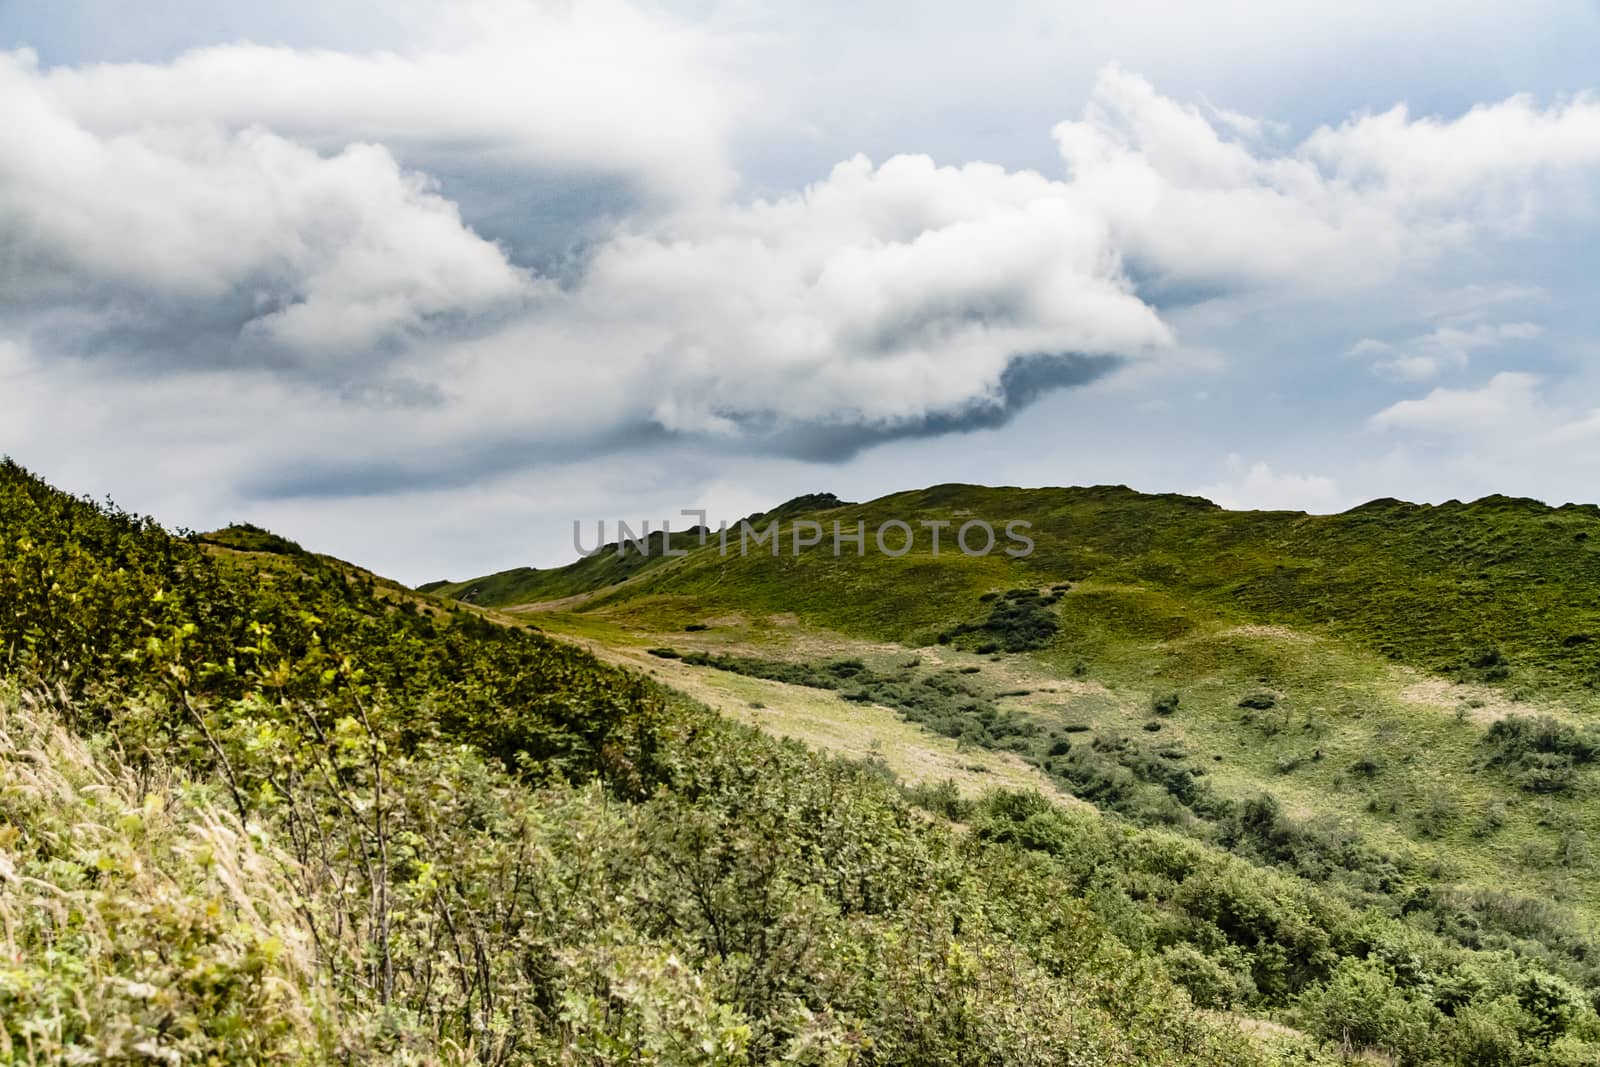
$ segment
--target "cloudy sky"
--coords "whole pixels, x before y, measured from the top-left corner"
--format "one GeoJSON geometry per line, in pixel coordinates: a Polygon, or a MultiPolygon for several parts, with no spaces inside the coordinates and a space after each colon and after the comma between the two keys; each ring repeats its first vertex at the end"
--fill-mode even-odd
{"type": "Polygon", "coordinates": [[[569,559],[572,520],[667,518],[694,506],[731,519],[806,491],[859,499],[950,480],[1028,485],[1113,483],[1202,494],[1230,506],[1336,511],[1379,495],[1435,501],[1500,493],[1600,502],[1600,2],[1583,0],[1290,3],[1002,0],[998,3],[729,0],[484,2],[0,0],[0,450],[57,482],[198,529],[248,519],[410,582],[569,559]]]}

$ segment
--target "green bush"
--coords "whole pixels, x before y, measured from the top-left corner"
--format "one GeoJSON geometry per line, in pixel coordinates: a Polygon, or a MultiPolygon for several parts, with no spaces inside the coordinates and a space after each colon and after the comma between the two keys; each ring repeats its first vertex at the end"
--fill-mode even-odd
{"type": "Polygon", "coordinates": [[[1548,716],[1531,717],[1514,715],[1498,720],[1488,728],[1482,743],[1488,751],[1487,765],[1502,769],[1519,788],[1533,793],[1558,793],[1571,789],[1576,781],[1578,768],[1592,764],[1600,754],[1600,732],[1593,727],[1576,728],[1548,716]]]}
{"type": "Polygon", "coordinates": [[[1359,1050],[1374,1049],[1407,1063],[1423,1059],[1429,1047],[1429,1033],[1438,1023],[1433,1006],[1413,1000],[1395,986],[1394,974],[1376,962],[1348,959],[1340,962],[1328,980],[1307,993],[1301,1000],[1299,1013],[1307,1030],[1337,1044],[1347,1056],[1359,1050]]]}

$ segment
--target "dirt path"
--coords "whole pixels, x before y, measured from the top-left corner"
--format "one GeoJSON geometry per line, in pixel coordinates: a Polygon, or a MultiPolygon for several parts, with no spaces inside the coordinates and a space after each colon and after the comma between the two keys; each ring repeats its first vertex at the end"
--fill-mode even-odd
{"type": "Polygon", "coordinates": [[[641,649],[613,647],[592,639],[565,637],[607,662],[642,671],[731,718],[758,727],[778,737],[789,737],[833,754],[859,759],[878,756],[908,785],[952,780],[963,795],[973,796],[992,788],[1037,789],[1067,804],[1083,803],[1058,791],[1048,778],[1014,754],[978,749],[963,749],[952,739],[941,737],[905,720],[889,707],[843,701],[837,693],[747,676],[656,657],[641,649]]]}

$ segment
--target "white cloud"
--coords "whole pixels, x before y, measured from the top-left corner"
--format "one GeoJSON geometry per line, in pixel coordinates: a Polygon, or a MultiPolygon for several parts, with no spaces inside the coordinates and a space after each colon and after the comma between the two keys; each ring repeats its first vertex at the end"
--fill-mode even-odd
{"type": "Polygon", "coordinates": [[[1239,454],[1230,454],[1226,460],[1227,479],[1198,489],[1194,492],[1230,510],[1296,510],[1319,514],[1334,513],[1346,507],[1346,501],[1335,480],[1324,476],[1276,472],[1266,462],[1256,462],[1246,467],[1239,454]]]}
{"type": "Polygon", "coordinates": [[[484,313],[524,292],[529,283],[496,246],[463,226],[458,210],[421,175],[404,171],[381,145],[353,144],[327,157],[257,126],[232,133],[199,127],[165,128],[106,136],[88,131],[50,91],[24,57],[0,55],[0,93],[8,102],[8,135],[0,145],[0,235],[9,247],[2,276],[10,303],[84,300],[97,309],[114,294],[213,302],[240,293],[256,305],[251,329],[291,348],[313,351],[364,348],[397,331],[419,327],[433,315],[484,313]]]}
{"type": "Polygon", "coordinates": [[[731,122],[744,106],[745,92],[721,71],[730,43],[707,30],[623,0],[574,0],[562,4],[520,0],[474,0],[442,7],[416,27],[416,43],[404,50],[368,53],[230,44],[192,50],[165,64],[126,63],[52,69],[44,76],[45,90],[89,130],[106,137],[158,127],[219,126],[230,131],[260,126],[327,150],[355,141],[375,141],[430,161],[442,159],[620,175],[671,199],[714,200],[727,193],[735,179],[726,151],[731,122]]]}
{"type": "Polygon", "coordinates": [[[1593,407],[1593,398],[1526,373],[1502,371],[1474,388],[1436,388],[1423,397],[1396,403],[1368,420],[1390,449],[1383,465],[1399,472],[1427,498],[1437,500],[1451,495],[1466,499],[1490,493],[1526,495],[1552,502],[1593,501],[1592,476],[1600,443],[1600,408],[1593,407]]]}
{"type": "Polygon", "coordinates": [[[1600,168],[1600,98],[1586,95],[1542,111],[1522,96],[1476,109],[1454,120],[1412,119],[1404,106],[1318,130],[1287,154],[1269,155],[1224,134],[1239,122],[1214,123],[1203,110],[1162,97],[1143,78],[1114,67],[1102,72],[1082,120],[1059,123],[1054,132],[1077,191],[1108,221],[1114,240],[1137,267],[1170,279],[1203,285],[1245,284],[1342,289],[1380,284],[1404,268],[1422,266],[1480,233],[1518,230],[1562,205],[1542,196],[1600,168]]]}
{"type": "MultiPolygon", "coordinates": [[[[1265,120],[1172,101],[1135,74],[1106,69],[1079,119],[1056,126],[1064,178],[979,163],[943,167],[922,155],[848,159],[806,189],[749,203],[732,199],[727,146],[743,98],[716,66],[724,40],[666,17],[605,0],[549,8],[498,0],[403,53],[361,54],[228,44],[185,54],[168,64],[113,64],[42,71],[23,54],[0,59],[0,89],[14,108],[0,156],[0,230],[11,242],[7,310],[43,360],[74,353],[74,323],[91,319],[101,351],[115,357],[122,324],[105,307],[159,319],[163,338],[212,305],[248,304],[243,321],[209,348],[216,369],[238,366],[295,413],[275,421],[282,435],[238,476],[321,464],[309,478],[354,489],[404,478],[455,477],[677,434],[805,455],[844,455],[882,438],[996,424],[1045,388],[1086,381],[1093,369],[1062,357],[1110,355],[1148,374],[1219,350],[1181,338],[1141,287],[1153,277],[1215,292],[1246,284],[1304,297],[1377,285],[1500,223],[1485,208],[1510,199],[1528,207],[1552,175],[1600,163],[1586,142],[1600,104],[1585,97],[1542,111],[1520,98],[1444,122],[1393,111],[1328,128],[1280,153],[1265,120]],[[601,231],[562,285],[520,269],[415,167],[419,160],[525,176],[553,166],[634,177],[661,199],[601,231]],[[282,365],[335,364],[340,394],[265,372],[282,365]],[[1417,161],[1463,145],[1447,179],[1428,176],[1417,161]],[[1520,147],[1516,163],[1474,147],[1493,135],[1520,147]],[[398,415],[371,399],[412,396],[398,415]],[[264,339],[282,359],[260,358],[264,339]]],[[[1448,324],[1395,358],[1416,375],[1533,326],[1448,324]]],[[[177,391],[219,389],[188,360],[166,368],[177,391]]]]}
{"type": "Polygon", "coordinates": [[[1000,378],[1012,359],[1022,354],[1092,352],[1138,356],[1168,343],[1171,335],[1155,313],[1132,293],[1101,222],[1073,200],[1065,184],[981,164],[939,168],[926,158],[905,156],[874,168],[865,158],[848,161],[798,196],[681,218],[660,231],[622,236],[598,253],[574,303],[602,331],[616,321],[630,323],[657,396],[651,416],[670,429],[708,433],[730,428],[725,416],[770,412],[791,419],[875,424],[961,411],[975,404],[997,402],[1000,378]]]}
{"type": "Polygon", "coordinates": [[[1460,389],[1436,388],[1423,398],[1398,402],[1373,416],[1370,425],[1383,430],[1409,430],[1448,434],[1495,434],[1534,424],[1540,404],[1537,392],[1539,380],[1535,375],[1518,372],[1503,372],[1495,375],[1481,387],[1460,389]]]}
{"type": "MultiPolygon", "coordinates": [[[[504,348],[538,352],[554,366],[578,368],[595,348],[606,353],[602,408],[620,417],[629,410],[672,431],[737,437],[790,420],[893,428],[1000,406],[1002,374],[1019,353],[1089,351],[1160,363],[1184,349],[1124,272],[1125,263],[1211,287],[1241,281],[1311,293],[1329,284],[1370,285],[1492,222],[1477,214],[1478,204],[1415,185],[1404,162],[1413,151],[1406,130],[1429,144],[1455,125],[1384,115],[1385,144],[1394,144],[1396,179],[1346,179],[1336,148],[1347,137],[1361,152],[1354,171],[1383,169],[1361,122],[1321,131],[1288,155],[1274,156],[1225,135],[1203,110],[1163,98],[1141,78],[1113,69],[1103,74],[1082,119],[1056,128],[1069,172],[1065,180],[981,164],[942,168],[919,156],[897,156],[876,167],[858,156],[803,192],[755,204],[697,208],[632,228],[599,248],[580,284],[507,333],[471,346],[467,375],[504,383],[504,348]]],[[[1391,359],[1394,371],[1419,376],[1462,361],[1474,349],[1538,335],[1534,324],[1443,325],[1391,359]]],[[[1583,100],[1545,114],[1516,101],[1463,117],[1460,136],[1475,137],[1482,113],[1505,125],[1527,124],[1550,166],[1588,159],[1562,147],[1599,107],[1583,100]]],[[[1542,172],[1532,163],[1518,171],[1533,183],[1542,172]]],[[[563,411],[580,401],[560,387],[563,411]]]]}
{"type": "Polygon", "coordinates": [[[1539,206],[1534,196],[1544,178],[1600,165],[1600,96],[1585,94],[1543,110],[1528,96],[1516,96],[1499,103],[1478,105],[1457,119],[1412,118],[1405,105],[1319,130],[1304,143],[1303,156],[1316,162],[1334,178],[1369,195],[1382,197],[1400,212],[1419,215],[1492,205],[1503,210],[1479,221],[1485,225],[1514,225],[1539,206]]]}
{"type": "Polygon", "coordinates": [[[1382,375],[1403,380],[1423,380],[1434,377],[1445,370],[1465,368],[1473,352],[1511,342],[1535,340],[1543,334],[1542,327],[1529,321],[1492,324],[1479,324],[1468,327],[1443,325],[1426,334],[1411,339],[1397,346],[1371,338],[1357,342],[1349,352],[1353,356],[1374,358],[1373,369],[1382,375]]]}

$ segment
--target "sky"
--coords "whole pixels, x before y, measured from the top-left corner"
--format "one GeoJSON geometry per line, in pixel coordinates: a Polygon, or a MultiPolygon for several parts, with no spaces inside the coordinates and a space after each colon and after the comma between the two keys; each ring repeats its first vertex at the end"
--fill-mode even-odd
{"type": "Polygon", "coordinates": [[[58,484],[196,530],[247,520],[410,583],[571,560],[573,521],[685,522],[685,508],[732,520],[806,492],[862,499],[949,481],[1031,486],[1106,484],[1202,495],[1230,507],[1338,511],[1379,496],[1433,502],[1502,493],[1559,503],[1600,499],[1600,2],[1054,2],[479,0],[457,3],[0,0],[0,451],[58,484]]]}

